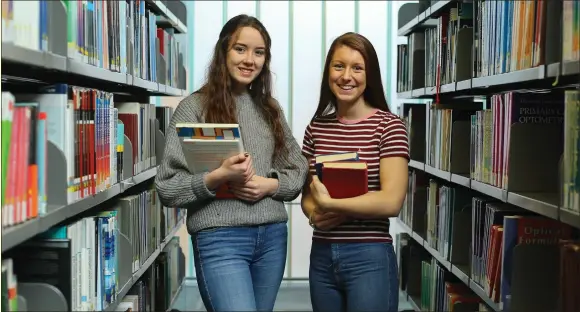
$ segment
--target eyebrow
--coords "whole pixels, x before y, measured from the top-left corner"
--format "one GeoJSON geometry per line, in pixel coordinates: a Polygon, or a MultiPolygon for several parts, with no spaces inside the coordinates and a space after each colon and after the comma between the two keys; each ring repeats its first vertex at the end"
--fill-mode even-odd
{"type": "MultiPolygon", "coordinates": [[[[237,42],[233,45],[236,45],[241,46],[246,48],[249,47],[245,44],[243,43],[237,42]]],[[[261,46],[259,46],[255,49],[265,49],[265,47],[261,46]]]]}
{"type": "MultiPolygon", "coordinates": [[[[336,60],[334,59],[330,62],[333,63],[343,63],[341,64],[347,63],[341,60],[336,60]]],[[[364,67],[364,63],[357,63],[359,62],[355,63],[352,65],[360,66],[364,67]]]]}

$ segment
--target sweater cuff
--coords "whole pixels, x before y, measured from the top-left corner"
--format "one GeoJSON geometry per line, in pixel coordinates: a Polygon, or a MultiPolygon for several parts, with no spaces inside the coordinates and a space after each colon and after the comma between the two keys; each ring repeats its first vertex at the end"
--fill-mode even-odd
{"type": "Polygon", "coordinates": [[[205,173],[195,174],[193,175],[192,180],[192,189],[197,199],[202,200],[211,199],[215,198],[216,194],[215,191],[212,191],[208,189],[204,181],[204,177],[208,174],[206,171],[205,173]]]}
{"type": "Polygon", "coordinates": [[[268,174],[268,178],[278,179],[278,188],[272,196],[273,199],[280,201],[286,201],[290,200],[294,195],[293,191],[290,188],[289,182],[286,176],[282,174],[278,171],[274,169],[271,169],[268,174]]]}

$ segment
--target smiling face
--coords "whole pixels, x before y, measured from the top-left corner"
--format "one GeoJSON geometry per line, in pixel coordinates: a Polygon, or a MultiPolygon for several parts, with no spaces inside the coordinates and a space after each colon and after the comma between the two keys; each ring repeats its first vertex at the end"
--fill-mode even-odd
{"type": "Polygon", "coordinates": [[[228,70],[232,78],[238,87],[247,87],[260,73],[266,60],[266,46],[263,38],[259,31],[252,27],[243,27],[238,32],[237,36],[235,36],[228,52],[226,60],[228,70]]]}
{"type": "Polygon", "coordinates": [[[351,104],[361,99],[366,87],[366,79],[365,62],[363,56],[358,51],[344,45],[337,48],[334,53],[330,62],[329,71],[329,85],[332,92],[335,96],[338,102],[349,103],[351,104]]]}

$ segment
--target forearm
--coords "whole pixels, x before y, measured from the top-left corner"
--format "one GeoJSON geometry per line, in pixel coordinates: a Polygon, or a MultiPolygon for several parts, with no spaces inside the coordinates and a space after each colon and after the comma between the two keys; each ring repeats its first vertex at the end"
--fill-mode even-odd
{"type": "Polygon", "coordinates": [[[277,179],[271,178],[266,178],[266,183],[267,195],[270,196],[274,196],[274,195],[277,191],[279,187],[279,182],[277,179]]]}
{"type": "Polygon", "coordinates": [[[302,210],[304,214],[307,218],[311,218],[310,217],[315,210],[316,209],[316,205],[314,200],[310,194],[306,192],[303,192],[301,200],[301,204],[302,210]]]}
{"type": "Polygon", "coordinates": [[[357,197],[340,199],[329,199],[328,202],[324,203],[324,210],[339,213],[343,213],[355,218],[365,219],[372,218],[376,218],[380,219],[398,216],[402,205],[402,201],[381,191],[371,192],[357,197]]]}
{"type": "Polygon", "coordinates": [[[204,179],[203,180],[208,190],[212,191],[216,190],[219,186],[227,182],[227,178],[225,174],[220,168],[217,169],[204,175],[204,179]]]}

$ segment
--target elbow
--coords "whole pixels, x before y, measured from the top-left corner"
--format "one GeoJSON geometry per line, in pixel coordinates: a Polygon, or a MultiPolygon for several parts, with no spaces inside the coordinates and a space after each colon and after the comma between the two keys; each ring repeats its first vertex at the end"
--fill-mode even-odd
{"type": "Polygon", "coordinates": [[[156,190],[159,200],[164,207],[172,207],[173,203],[169,196],[168,197],[161,186],[160,188],[160,184],[156,178],[155,182],[155,186],[156,190]]]}
{"type": "Polygon", "coordinates": [[[158,191],[159,199],[159,200],[163,207],[172,208],[174,208],[176,205],[175,201],[171,200],[170,197],[164,196],[159,192],[158,191]]]}
{"type": "MultiPolygon", "coordinates": [[[[285,172],[281,173],[273,169],[271,173],[275,174],[279,184],[278,189],[274,196],[275,199],[287,202],[295,200],[301,193],[307,178],[308,169],[302,171],[302,167],[295,171],[285,172]]],[[[273,176],[270,173],[269,176],[273,176]]]]}
{"type": "Polygon", "coordinates": [[[285,202],[289,202],[294,200],[300,195],[302,187],[298,187],[290,186],[290,187],[282,192],[279,192],[279,195],[281,195],[281,197],[280,199],[285,202]]]}
{"type": "MultiPolygon", "coordinates": [[[[309,169],[307,162],[304,168],[300,168],[300,173],[298,177],[297,182],[292,188],[291,190],[291,194],[292,198],[289,200],[291,201],[295,199],[300,195],[302,194],[308,178],[309,170],[309,169]]],[[[304,195],[301,200],[302,201],[304,197],[304,195]]]]}
{"type": "Polygon", "coordinates": [[[191,191],[191,187],[186,187],[187,183],[185,178],[176,176],[169,178],[162,178],[158,175],[155,180],[155,186],[159,199],[163,206],[170,208],[186,208],[197,202],[200,199],[191,191]]]}
{"type": "Polygon", "coordinates": [[[167,187],[163,181],[159,179],[159,176],[156,176],[155,181],[155,188],[159,199],[161,203],[164,207],[173,208],[178,207],[176,197],[171,194],[167,191],[167,187]]]}
{"type": "Polygon", "coordinates": [[[382,207],[381,211],[382,217],[387,218],[394,217],[398,217],[400,212],[401,211],[404,200],[404,195],[403,197],[395,196],[391,196],[390,199],[386,198],[384,202],[387,203],[382,207]]]}
{"type": "Polygon", "coordinates": [[[307,175],[303,173],[301,173],[295,183],[294,182],[292,186],[290,189],[290,197],[292,198],[288,199],[291,201],[295,199],[300,195],[302,194],[307,177],[307,175]]]}
{"type": "Polygon", "coordinates": [[[301,193],[301,188],[294,190],[291,191],[289,195],[291,195],[284,201],[292,201],[296,199],[301,193]]]}

